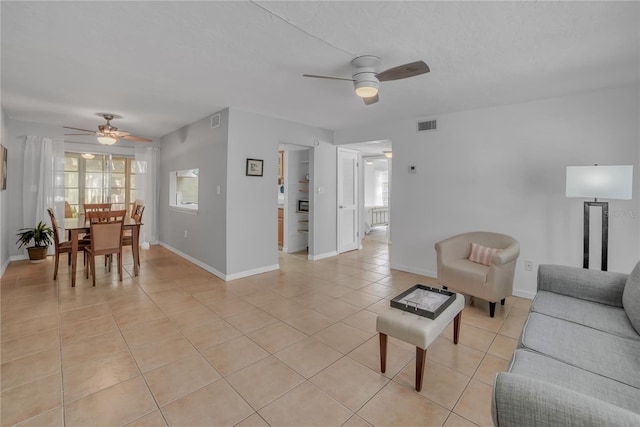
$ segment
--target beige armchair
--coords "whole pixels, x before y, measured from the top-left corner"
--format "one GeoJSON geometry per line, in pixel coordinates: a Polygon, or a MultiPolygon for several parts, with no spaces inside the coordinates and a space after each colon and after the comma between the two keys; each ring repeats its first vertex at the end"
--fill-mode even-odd
{"type": "Polygon", "coordinates": [[[519,255],[519,243],[511,237],[503,234],[488,232],[471,232],[455,236],[435,244],[437,256],[437,268],[438,282],[443,286],[471,296],[486,300],[490,303],[490,317],[494,317],[496,301],[500,301],[504,306],[505,298],[512,295],[513,284],[516,262],[519,255]],[[493,255],[489,266],[473,262],[468,259],[471,251],[471,242],[487,247],[501,249],[493,255]]]}

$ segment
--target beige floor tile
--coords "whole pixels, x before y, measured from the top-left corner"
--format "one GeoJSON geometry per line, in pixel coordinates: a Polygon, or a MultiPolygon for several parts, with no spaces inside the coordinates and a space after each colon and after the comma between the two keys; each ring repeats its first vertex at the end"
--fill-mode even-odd
{"type": "Polygon", "coordinates": [[[475,379],[489,385],[493,387],[495,377],[498,372],[506,372],[509,367],[509,361],[489,354],[486,354],[474,376],[474,380],[475,379]]]}
{"type": "Polygon", "coordinates": [[[76,426],[83,427],[93,425],[123,425],[135,420],[157,409],[156,405],[142,377],[136,377],[85,397],[65,406],[65,425],[69,427],[76,426]]]}
{"type": "Polygon", "coordinates": [[[301,306],[287,298],[283,298],[278,301],[261,307],[262,310],[281,320],[299,315],[306,312],[309,308],[301,306]]]}
{"type": "Polygon", "coordinates": [[[2,392],[12,388],[56,373],[60,373],[60,352],[58,348],[53,348],[41,352],[32,354],[19,359],[15,359],[1,365],[1,388],[2,392]]]}
{"type": "Polygon", "coordinates": [[[237,329],[246,334],[278,322],[278,319],[261,310],[256,308],[247,312],[232,316],[227,317],[225,320],[237,329]]]}
{"type": "Polygon", "coordinates": [[[207,386],[202,388],[175,401],[161,409],[169,425],[197,426],[212,425],[233,425],[250,415],[255,411],[247,404],[237,392],[232,389],[226,381],[220,379],[207,386]]]}
{"type": "Polygon", "coordinates": [[[377,333],[376,327],[376,323],[377,315],[370,311],[362,310],[357,313],[342,320],[342,322],[355,327],[369,333],[373,334],[377,333]]]}
{"type": "Polygon", "coordinates": [[[111,314],[98,317],[75,323],[66,323],[61,327],[60,338],[63,345],[68,344],[98,335],[111,332],[116,332],[118,328],[111,314]]]}
{"type": "Polygon", "coordinates": [[[88,292],[71,295],[59,301],[59,312],[63,312],[88,306],[92,306],[100,304],[105,302],[103,294],[101,290],[97,287],[88,292]]]}
{"type": "Polygon", "coordinates": [[[236,424],[234,427],[269,427],[269,425],[259,414],[255,413],[236,424]]]}
{"type": "Polygon", "coordinates": [[[286,323],[306,334],[311,335],[337,322],[336,321],[324,315],[313,310],[312,309],[290,318],[283,319],[286,323]]]}
{"type": "Polygon", "coordinates": [[[304,378],[298,374],[292,369],[275,357],[270,356],[233,374],[226,378],[227,380],[255,410],[263,407],[285,393],[304,381],[304,378]]]}
{"type": "Polygon", "coordinates": [[[26,335],[30,335],[52,329],[58,328],[58,314],[51,314],[46,316],[31,318],[31,319],[19,322],[8,323],[2,322],[1,331],[1,337],[2,341],[18,338],[26,335]]]}
{"type": "Polygon", "coordinates": [[[182,335],[180,333],[168,318],[159,318],[161,319],[152,320],[144,322],[131,324],[129,327],[122,329],[122,334],[128,345],[131,346],[141,345],[147,343],[159,340],[164,340],[173,337],[178,337],[182,335]]]}
{"type": "Polygon", "coordinates": [[[63,368],[67,368],[78,364],[100,359],[110,356],[122,351],[126,351],[127,347],[120,332],[111,332],[99,335],[69,344],[62,345],[62,356],[63,368]]]}
{"type": "Polygon", "coordinates": [[[372,427],[371,424],[364,420],[360,417],[357,415],[353,415],[347,422],[342,425],[342,427],[372,427]]]}
{"type": "Polygon", "coordinates": [[[171,314],[169,317],[172,323],[180,330],[212,321],[220,320],[219,316],[213,312],[210,308],[201,305],[197,307],[186,311],[171,314]]]}
{"type": "Polygon", "coordinates": [[[395,340],[388,340],[387,349],[386,372],[383,374],[380,371],[380,359],[379,338],[377,334],[347,355],[350,358],[369,368],[375,372],[379,372],[387,378],[392,378],[413,359],[415,358],[415,348],[408,351],[406,347],[398,345],[395,340]]]}
{"type": "Polygon", "coordinates": [[[58,406],[58,407],[42,413],[32,418],[26,420],[15,425],[17,427],[64,427],[64,411],[62,406],[58,406]]]}
{"type": "Polygon", "coordinates": [[[483,352],[465,346],[461,344],[455,344],[451,341],[438,337],[428,348],[426,357],[429,359],[453,369],[468,376],[473,376],[484,356],[483,352]]]}
{"type": "Polygon", "coordinates": [[[340,358],[342,354],[312,337],[310,337],[295,344],[275,354],[275,356],[306,378],[309,378],[314,375],[340,358]]]}
{"type": "Polygon", "coordinates": [[[498,333],[501,335],[514,339],[519,339],[521,333],[527,318],[527,316],[513,316],[510,314],[505,320],[503,324],[498,333]]]}
{"type": "Polygon", "coordinates": [[[477,425],[466,419],[452,412],[447,419],[443,427],[476,427],[477,425]]]}
{"type": "Polygon", "coordinates": [[[1,397],[2,401],[2,424],[9,426],[33,417],[62,405],[62,382],[60,372],[19,386],[2,393],[1,397]]]}
{"type": "Polygon", "coordinates": [[[500,335],[497,335],[487,353],[506,360],[511,360],[513,353],[516,349],[518,343],[516,339],[511,338],[500,335]]]}
{"type": "Polygon", "coordinates": [[[247,335],[250,338],[270,353],[273,354],[298,342],[308,337],[307,335],[288,325],[279,321],[279,322],[253,332],[247,335]]]}
{"type": "Polygon", "coordinates": [[[453,412],[474,423],[481,426],[493,426],[491,414],[491,409],[492,387],[479,381],[472,379],[457,404],[454,408],[453,412]]]}
{"type": "Polygon", "coordinates": [[[206,385],[220,378],[220,374],[200,355],[196,355],[174,361],[161,367],[143,374],[147,383],[159,406],[164,406],[173,401],[206,385]]]}
{"type": "Polygon", "coordinates": [[[241,332],[236,329],[227,322],[223,320],[218,320],[200,324],[192,327],[185,328],[182,332],[188,339],[191,343],[199,349],[204,349],[232,339],[241,336],[241,332]]]}
{"type": "Polygon", "coordinates": [[[142,309],[136,308],[131,308],[119,311],[114,311],[113,315],[119,327],[123,329],[139,323],[160,319],[166,317],[163,312],[154,306],[152,307],[142,309]]]}
{"type": "Polygon", "coordinates": [[[240,298],[237,298],[232,300],[220,302],[209,303],[205,304],[214,311],[218,315],[223,318],[243,313],[255,309],[253,305],[240,298]]]}
{"type": "Polygon", "coordinates": [[[74,365],[68,368],[64,369],[63,381],[65,402],[67,404],[93,393],[130,379],[140,375],[140,373],[135,362],[128,351],[121,351],[111,356],[74,365]]]}
{"type": "Polygon", "coordinates": [[[2,341],[1,350],[1,359],[3,363],[30,355],[45,350],[59,347],[59,328],[45,330],[32,334],[5,341],[2,341]]]}
{"type": "Polygon", "coordinates": [[[352,416],[352,412],[308,382],[305,382],[259,411],[260,415],[271,425],[299,427],[297,426],[340,426],[352,416]],[[297,408],[293,412],[291,408],[297,408]]]}
{"type": "Polygon", "coordinates": [[[175,336],[170,338],[129,347],[140,369],[144,373],[179,359],[189,357],[197,354],[196,349],[183,336],[175,336]]]}
{"type": "Polygon", "coordinates": [[[371,338],[372,334],[353,327],[341,322],[339,322],[317,333],[313,337],[343,354],[346,354],[353,350],[371,338]]]}
{"type": "Polygon", "coordinates": [[[162,427],[167,425],[162,414],[160,410],[156,410],[126,425],[128,427],[162,427]]]}
{"type": "Polygon", "coordinates": [[[243,299],[249,303],[257,307],[260,307],[271,304],[276,303],[282,299],[282,295],[279,294],[273,291],[263,291],[261,292],[257,292],[244,296],[243,299]]]}
{"type": "Polygon", "coordinates": [[[310,381],[343,405],[354,412],[358,410],[385,385],[389,380],[380,374],[348,358],[341,358],[341,359],[312,377],[310,381]]]}
{"type": "Polygon", "coordinates": [[[340,301],[341,300],[362,309],[366,308],[380,301],[382,298],[359,290],[357,290],[350,293],[344,295],[340,297],[340,301]]]}
{"type": "Polygon", "coordinates": [[[332,300],[314,307],[314,310],[319,312],[337,321],[341,320],[354,314],[361,310],[360,308],[348,303],[342,301],[338,299],[332,300]]]}
{"type": "Polygon", "coordinates": [[[391,297],[391,296],[395,297],[395,293],[396,293],[395,289],[382,283],[377,282],[363,287],[358,290],[382,298],[391,297]]]}
{"type": "Polygon", "coordinates": [[[112,314],[108,304],[104,302],[101,303],[73,309],[60,313],[60,323],[62,327],[69,326],[88,320],[112,314]]]}
{"type": "Polygon", "coordinates": [[[270,355],[268,352],[245,336],[241,336],[221,344],[202,350],[202,353],[217,370],[224,376],[226,376],[270,355]]]}
{"type": "MultiPolygon", "coordinates": [[[[480,351],[485,352],[489,349],[497,333],[492,332],[461,322],[460,330],[459,343],[460,344],[473,348],[480,351]]],[[[451,341],[453,341],[453,322],[439,335],[442,337],[451,341]]],[[[462,317],[464,318],[464,313],[462,317]]]]}
{"type": "MultiPolygon", "coordinates": [[[[425,368],[424,366],[422,388],[419,394],[450,410],[454,407],[460,397],[467,386],[471,378],[452,369],[427,359],[425,368]]],[[[410,389],[415,389],[415,361],[411,361],[393,380],[410,389]]]]}
{"type": "Polygon", "coordinates": [[[373,425],[380,426],[441,426],[450,412],[411,390],[391,381],[357,413],[361,417],[373,425]]]}

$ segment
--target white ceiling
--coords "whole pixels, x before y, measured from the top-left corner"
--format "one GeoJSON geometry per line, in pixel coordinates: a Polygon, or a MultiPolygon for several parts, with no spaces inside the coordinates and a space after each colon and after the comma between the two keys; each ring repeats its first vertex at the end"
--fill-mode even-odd
{"type": "Polygon", "coordinates": [[[113,124],[140,136],[158,137],[228,106],[335,130],[373,122],[432,116],[441,113],[518,102],[637,82],[640,75],[640,6],[638,2],[210,2],[1,2],[1,58],[2,106],[9,117],[20,120],[93,129],[102,121],[94,113],[109,112],[123,116],[113,124]],[[365,53],[382,57],[382,69],[422,59],[432,68],[430,73],[409,79],[382,83],[379,103],[368,107],[355,95],[350,82],[302,78],[303,73],[351,76],[350,59],[365,53]]]}

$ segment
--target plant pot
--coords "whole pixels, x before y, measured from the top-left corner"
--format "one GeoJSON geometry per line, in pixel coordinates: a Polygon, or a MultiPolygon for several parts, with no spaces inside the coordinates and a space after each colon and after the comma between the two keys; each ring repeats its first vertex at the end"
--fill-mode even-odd
{"type": "Polygon", "coordinates": [[[33,247],[28,247],[27,249],[29,254],[29,258],[32,263],[40,263],[45,261],[47,257],[48,246],[43,246],[39,247],[35,246],[33,247]]]}

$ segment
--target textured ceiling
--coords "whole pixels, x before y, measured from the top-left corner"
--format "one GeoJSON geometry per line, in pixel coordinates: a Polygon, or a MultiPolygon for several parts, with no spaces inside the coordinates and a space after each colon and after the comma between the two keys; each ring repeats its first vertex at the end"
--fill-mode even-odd
{"type": "Polygon", "coordinates": [[[12,119],[93,128],[102,121],[94,113],[111,112],[123,116],[113,124],[141,136],[158,137],[228,106],[335,130],[373,122],[431,116],[441,113],[518,102],[638,82],[640,74],[640,5],[636,2],[199,2],[1,2],[2,107],[12,119]],[[381,83],[380,103],[365,107],[348,82],[302,78],[303,73],[351,76],[350,59],[366,53],[382,57],[382,69],[423,59],[433,71],[410,79],[381,83]]]}

